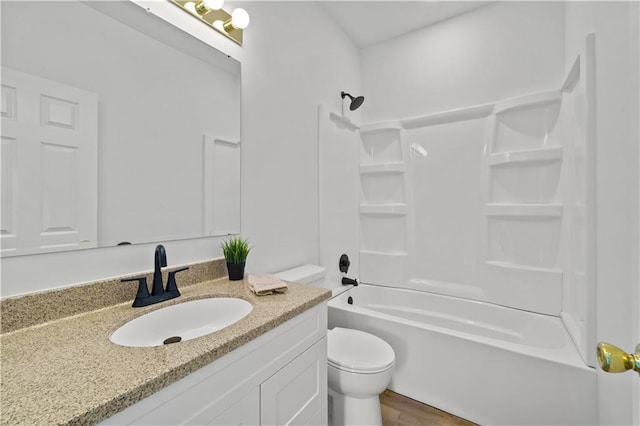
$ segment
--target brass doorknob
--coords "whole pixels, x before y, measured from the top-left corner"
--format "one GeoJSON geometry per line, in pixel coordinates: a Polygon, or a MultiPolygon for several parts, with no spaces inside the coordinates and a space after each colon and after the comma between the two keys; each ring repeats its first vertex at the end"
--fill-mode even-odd
{"type": "Polygon", "coordinates": [[[629,370],[633,370],[640,373],[640,343],[636,347],[636,351],[634,354],[630,354],[615,346],[601,341],[597,346],[597,359],[601,367],[605,372],[616,373],[623,372],[629,370]]]}

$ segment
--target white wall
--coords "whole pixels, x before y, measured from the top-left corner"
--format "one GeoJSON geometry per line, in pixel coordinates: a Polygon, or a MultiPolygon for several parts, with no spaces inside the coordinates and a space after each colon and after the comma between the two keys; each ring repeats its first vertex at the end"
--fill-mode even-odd
{"type": "Polygon", "coordinates": [[[248,269],[259,271],[276,271],[304,263],[318,262],[318,202],[317,109],[320,102],[340,112],[340,90],[360,92],[360,73],[358,51],[352,43],[327,16],[319,5],[306,2],[242,2],[253,18],[246,36],[245,55],[243,62],[243,159],[243,189],[242,220],[243,232],[255,246],[248,269]]]}
{"type": "MultiPolygon", "coordinates": [[[[597,140],[596,174],[597,230],[597,340],[609,342],[631,352],[637,343],[637,326],[632,319],[637,318],[638,302],[637,260],[638,235],[637,231],[638,175],[638,107],[640,94],[638,90],[638,6],[632,2],[567,2],[566,7],[566,52],[577,50],[587,33],[595,33],[596,44],[597,140]]],[[[638,424],[638,377],[631,373],[615,375],[598,371],[598,390],[600,401],[599,424],[638,424]],[[633,386],[636,390],[635,398],[630,398],[633,386]]]]}
{"type": "MultiPolygon", "coordinates": [[[[247,269],[253,272],[272,272],[302,263],[315,263],[318,259],[317,105],[323,102],[335,110],[340,110],[340,90],[359,92],[360,86],[358,50],[317,4],[302,2],[243,2],[242,6],[251,14],[251,24],[245,32],[242,48],[199,23],[167,2],[138,2],[178,21],[226,53],[242,61],[242,236],[249,238],[254,249],[249,257],[247,269]]],[[[152,269],[154,243],[143,245],[20,257],[1,260],[2,274],[1,293],[3,297],[65,286],[152,269]]],[[[222,256],[218,239],[202,238],[190,240],[165,242],[169,266],[222,256]]]]}
{"type": "Polygon", "coordinates": [[[363,50],[362,55],[362,80],[363,94],[370,100],[363,112],[363,122],[368,122],[409,117],[491,102],[560,86],[563,78],[563,43],[564,7],[562,2],[495,2],[468,13],[363,50]]]}

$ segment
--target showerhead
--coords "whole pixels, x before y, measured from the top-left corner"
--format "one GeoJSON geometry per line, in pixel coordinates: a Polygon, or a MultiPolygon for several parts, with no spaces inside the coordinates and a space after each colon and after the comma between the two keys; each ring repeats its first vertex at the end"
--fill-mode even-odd
{"type": "Polygon", "coordinates": [[[341,93],[342,100],[346,97],[349,97],[351,101],[350,106],[350,110],[353,111],[360,107],[363,103],[365,98],[362,96],[355,97],[343,91],[341,93]]]}

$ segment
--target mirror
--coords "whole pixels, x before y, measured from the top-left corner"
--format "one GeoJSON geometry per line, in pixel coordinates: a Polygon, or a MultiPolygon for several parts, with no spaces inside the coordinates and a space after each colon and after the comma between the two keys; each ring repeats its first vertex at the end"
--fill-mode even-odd
{"type": "Polygon", "coordinates": [[[2,188],[1,243],[3,256],[111,246],[240,233],[240,63],[128,1],[81,2],[44,1],[40,2],[2,2],[2,188]]]}

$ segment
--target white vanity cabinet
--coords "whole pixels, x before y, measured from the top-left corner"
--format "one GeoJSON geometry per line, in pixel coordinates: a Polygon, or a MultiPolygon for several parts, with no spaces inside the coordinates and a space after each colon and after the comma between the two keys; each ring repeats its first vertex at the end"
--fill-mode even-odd
{"type": "Polygon", "coordinates": [[[182,424],[245,425],[327,424],[327,362],[326,357],[327,305],[325,301],[202,368],[100,423],[106,425],[139,424],[168,425],[182,424]]]}

